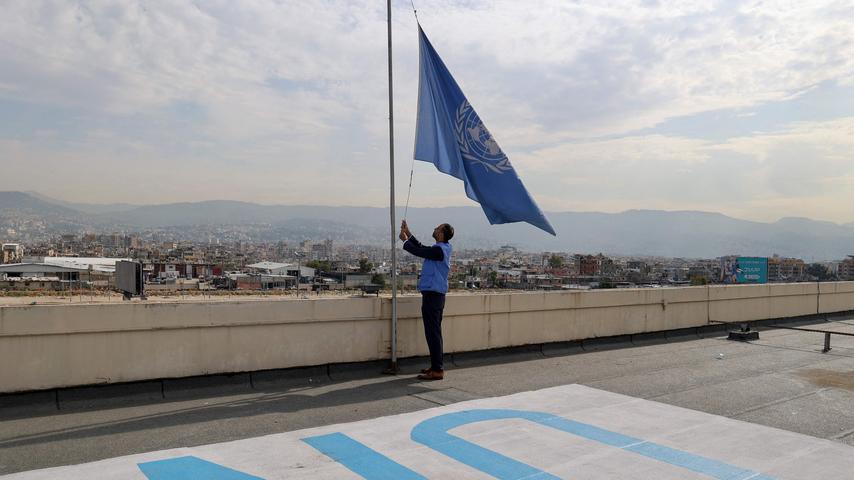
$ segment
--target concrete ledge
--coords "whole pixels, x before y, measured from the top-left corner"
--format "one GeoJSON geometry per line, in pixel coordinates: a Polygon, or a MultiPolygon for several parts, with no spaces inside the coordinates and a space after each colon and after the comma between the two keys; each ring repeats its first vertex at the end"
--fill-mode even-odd
{"type": "Polygon", "coordinates": [[[631,343],[635,346],[641,346],[659,344],[667,342],[667,338],[665,332],[652,332],[648,333],[635,334],[631,336],[631,343]]]}
{"type": "Polygon", "coordinates": [[[665,334],[668,342],[675,342],[691,340],[695,340],[700,338],[697,327],[692,327],[688,328],[678,329],[666,331],[665,334]]]}
{"type": "Polygon", "coordinates": [[[5,395],[0,395],[0,420],[9,420],[17,418],[37,417],[42,415],[55,414],[58,408],[57,395],[57,390],[43,391],[5,395]]]}
{"type": "Polygon", "coordinates": [[[618,336],[601,337],[582,340],[582,348],[586,351],[595,351],[606,350],[629,347],[632,346],[632,335],[616,335],[618,336]]]}
{"type": "Polygon", "coordinates": [[[57,391],[59,410],[95,409],[150,403],[163,400],[163,381],[145,381],[129,383],[61,389],[57,391]]]}
{"type": "Polygon", "coordinates": [[[840,312],[824,314],[830,321],[849,320],[854,320],[854,311],[843,311],[845,312],[840,312]]]}
{"type": "Polygon", "coordinates": [[[163,380],[163,390],[165,399],[178,399],[221,395],[225,393],[232,393],[237,394],[251,391],[250,373],[239,373],[237,374],[217,375],[197,376],[163,380]]]}
{"type": "Polygon", "coordinates": [[[757,322],[751,322],[751,325],[771,326],[778,325],[788,326],[811,325],[822,323],[827,323],[829,320],[827,315],[821,314],[817,314],[813,315],[808,315],[784,318],[771,319],[766,322],[761,323],[757,322]]]}
{"type": "MultiPolygon", "coordinates": [[[[773,326],[779,323],[777,319],[767,319],[765,320],[759,320],[751,322],[747,322],[752,325],[750,326],[757,327],[773,326]]],[[[787,319],[788,320],[796,321],[797,320],[787,319]]],[[[798,318],[800,317],[796,317],[794,318],[798,318]]]]}
{"type": "Polygon", "coordinates": [[[726,336],[728,329],[726,325],[722,324],[711,324],[713,325],[708,325],[697,328],[697,332],[700,338],[714,338],[719,337],[726,336]]]}
{"type": "MultiPolygon", "coordinates": [[[[105,381],[116,384],[207,375],[224,375],[322,365],[345,365],[376,361],[379,370],[385,369],[391,345],[390,331],[391,299],[387,297],[294,300],[271,300],[220,302],[147,303],[0,307],[0,394],[94,385],[105,381]]],[[[580,341],[587,351],[648,342],[654,337],[635,337],[653,332],[670,331],[665,337],[669,341],[700,337],[700,328],[714,322],[774,322],[781,318],[801,319],[810,316],[854,311],[854,282],[694,287],[663,289],[623,289],[586,292],[536,292],[448,296],[443,327],[446,334],[446,350],[460,366],[493,360],[488,356],[501,354],[503,348],[580,341]],[[465,352],[476,352],[495,348],[493,354],[466,356],[465,352]]],[[[427,352],[419,319],[420,297],[403,295],[398,301],[398,354],[400,358],[424,356],[427,352]]],[[[364,367],[336,367],[328,372],[332,380],[372,375],[374,371],[356,372],[364,367]]],[[[261,375],[238,380],[238,384],[264,380],[276,381],[272,377],[261,375]]],[[[183,389],[177,380],[165,382],[167,394],[183,389]]],[[[542,355],[559,353],[558,347],[537,347],[542,355]]],[[[525,357],[517,350],[506,350],[510,361],[525,357]]]]}
{"type": "Polygon", "coordinates": [[[582,342],[580,341],[570,341],[566,342],[558,342],[546,343],[541,345],[541,350],[544,356],[550,357],[553,356],[562,356],[583,353],[582,342]]]}
{"type": "Polygon", "coordinates": [[[382,374],[383,370],[389,367],[389,360],[379,360],[377,361],[352,362],[329,365],[329,376],[332,381],[343,381],[357,379],[376,377],[382,374]]]}
{"type": "Polygon", "coordinates": [[[252,387],[256,390],[263,390],[268,389],[275,390],[308,387],[331,382],[329,375],[329,365],[304,367],[288,369],[282,369],[259,371],[250,373],[252,387]]]}
{"type": "MultiPolygon", "coordinates": [[[[376,377],[389,365],[387,360],[379,360],[237,373],[154,380],[6,394],[0,394],[0,419],[10,419],[53,414],[59,409],[107,408],[124,405],[153,403],[171,399],[190,398],[246,393],[256,390],[308,387],[325,383],[376,377]]],[[[571,355],[604,350],[725,336],[727,331],[737,325],[717,323],[684,329],[592,338],[581,341],[554,342],[450,354],[445,355],[446,368],[508,363],[548,357],[571,355]]],[[[819,324],[828,321],[828,315],[817,314],[787,318],[748,322],[752,328],[773,329],[775,324],[790,326],[819,324]]],[[[401,375],[413,375],[429,364],[429,356],[399,358],[398,365],[401,375]]],[[[854,312],[849,311],[832,317],[834,321],[854,318],[854,312]]]]}
{"type": "Polygon", "coordinates": [[[461,368],[475,366],[501,364],[543,358],[542,350],[540,345],[526,345],[525,346],[491,349],[472,352],[453,353],[453,360],[454,365],[461,368]]]}

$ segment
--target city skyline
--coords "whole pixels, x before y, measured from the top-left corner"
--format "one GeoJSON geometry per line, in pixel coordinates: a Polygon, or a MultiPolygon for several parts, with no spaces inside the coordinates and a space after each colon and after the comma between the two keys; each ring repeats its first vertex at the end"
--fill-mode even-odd
{"type": "MultiPolygon", "coordinates": [[[[478,206],[465,207],[429,208],[411,207],[406,218],[419,238],[429,238],[432,227],[445,221],[458,227],[453,243],[459,248],[511,245],[530,251],[589,251],[616,254],[703,257],[737,254],[768,256],[775,254],[818,260],[829,260],[850,255],[854,229],[854,222],[843,224],[790,217],[771,223],[747,221],[717,213],[681,211],[634,210],[616,214],[588,212],[549,212],[559,236],[542,235],[527,224],[489,225],[478,206]]],[[[219,201],[132,207],[127,205],[100,206],[52,203],[31,194],[0,191],[0,240],[7,242],[38,242],[61,234],[149,232],[170,235],[176,240],[193,240],[215,238],[257,242],[276,241],[301,241],[307,238],[330,238],[338,241],[378,245],[388,249],[388,207],[267,206],[243,202],[219,201]]],[[[403,208],[398,207],[398,215],[402,218],[403,208]]]]}
{"type": "MultiPolygon", "coordinates": [[[[854,28],[854,12],[837,2],[811,2],[807,5],[698,3],[659,6],[654,2],[608,6],[550,3],[418,1],[419,20],[544,210],[617,212],[634,209],[717,211],[733,217],[761,221],[800,216],[843,223],[852,221],[846,206],[854,202],[854,28]]],[[[51,5],[41,2],[11,2],[0,28],[0,154],[5,160],[0,190],[36,190],[73,202],[154,204],[227,198],[260,204],[388,205],[385,5],[342,1],[303,5],[138,3],[51,5]]],[[[409,2],[394,2],[397,203],[405,202],[414,130],[417,71],[416,27],[409,2]]],[[[411,205],[421,207],[471,205],[458,182],[417,163],[411,205]]]]}

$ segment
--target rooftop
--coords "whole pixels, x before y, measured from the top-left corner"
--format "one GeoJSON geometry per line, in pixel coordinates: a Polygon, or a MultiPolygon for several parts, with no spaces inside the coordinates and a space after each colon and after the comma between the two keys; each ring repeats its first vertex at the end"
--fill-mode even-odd
{"type": "MultiPolygon", "coordinates": [[[[809,460],[810,452],[854,445],[854,337],[833,336],[833,350],[821,354],[823,336],[817,333],[763,328],[759,340],[747,343],[729,341],[721,336],[683,336],[684,332],[600,339],[579,345],[542,346],[449,355],[446,380],[423,384],[412,376],[423,364],[423,359],[403,360],[403,375],[380,376],[381,362],[169,380],[102,387],[75,388],[0,397],[0,474],[87,462],[144,452],[196,446],[362,420],[359,440],[368,442],[370,431],[410,417],[388,417],[456,403],[574,384],[597,390],[557,390],[567,405],[574,405],[568,395],[573,392],[600,404],[577,406],[578,414],[595,406],[604,417],[628,419],[640,436],[650,436],[684,419],[705,418],[704,428],[713,430],[713,417],[698,417],[696,411],[723,417],[716,442],[706,442],[702,448],[712,451],[730,442],[747,441],[767,459],[783,461],[804,457],[799,468],[812,472],[836,472],[836,476],[756,476],[752,478],[843,478],[851,455],[809,460]],[[655,415],[642,422],[625,407],[608,407],[608,392],[656,402],[637,404],[655,415]],[[772,448],[774,438],[791,441],[789,450],[772,448]],[[772,427],[815,438],[799,437],[758,426],[772,427]],[[683,407],[694,413],[666,406],[683,407]]],[[[346,476],[347,471],[331,464],[318,471],[293,469],[307,478],[346,476]]],[[[839,317],[816,328],[854,333],[854,317],[839,317]]],[[[235,452],[241,444],[230,444],[205,450],[235,452]]],[[[592,451],[580,457],[590,466],[599,454],[592,451]]],[[[533,405],[543,392],[518,397],[533,405]]],[[[655,477],[659,478],[710,478],[689,474],[655,477]]],[[[279,437],[264,437],[251,445],[261,445],[279,437]]],[[[468,478],[486,478],[465,470],[460,474],[468,478]]],[[[631,478],[650,478],[639,472],[631,478]]],[[[418,468],[430,468],[429,460],[418,468]]]]}
{"type": "Polygon", "coordinates": [[[109,266],[114,267],[116,262],[121,261],[134,261],[130,258],[120,258],[98,257],[52,257],[48,256],[44,258],[44,263],[48,264],[63,265],[77,265],[87,267],[90,265],[109,266]]]}
{"type": "Polygon", "coordinates": [[[266,261],[255,263],[247,266],[248,268],[263,269],[279,269],[289,267],[293,265],[286,263],[282,263],[266,261]]]}

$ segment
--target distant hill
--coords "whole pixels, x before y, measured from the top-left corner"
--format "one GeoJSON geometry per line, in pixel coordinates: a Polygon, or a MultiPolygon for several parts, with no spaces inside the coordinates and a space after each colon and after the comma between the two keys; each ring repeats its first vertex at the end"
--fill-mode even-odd
{"type": "Polygon", "coordinates": [[[69,208],[84,213],[97,214],[126,211],[138,207],[138,205],[124,203],[108,204],[101,204],[81,203],[69,202],[53,198],[36,192],[28,191],[27,194],[49,203],[69,208]]]}
{"type": "Polygon", "coordinates": [[[29,193],[10,191],[4,192],[0,191],[0,210],[14,210],[32,214],[43,215],[60,215],[77,216],[80,212],[76,210],[45,201],[29,193]]]}
{"type": "MultiPolygon", "coordinates": [[[[408,220],[415,234],[426,241],[435,225],[447,221],[456,227],[457,233],[454,243],[458,248],[493,248],[507,244],[531,251],[553,251],[702,258],[733,254],[768,256],[776,254],[814,260],[840,259],[854,252],[854,222],[842,225],[803,218],[784,218],[771,224],[737,219],[717,213],[688,211],[631,210],[619,213],[579,212],[547,212],[558,235],[553,237],[527,224],[489,225],[479,206],[439,208],[409,208],[408,220]]],[[[336,207],[267,205],[223,200],[143,206],[113,205],[107,210],[99,210],[96,205],[86,204],[85,210],[70,208],[71,203],[52,203],[23,192],[0,192],[0,211],[26,210],[30,215],[40,212],[47,217],[69,216],[98,230],[108,231],[112,228],[138,229],[162,227],[192,228],[215,225],[253,225],[254,238],[267,241],[279,238],[330,238],[343,242],[384,244],[390,241],[389,215],[387,208],[342,206],[336,207]]],[[[396,218],[401,218],[403,212],[399,207],[396,218]]]]}

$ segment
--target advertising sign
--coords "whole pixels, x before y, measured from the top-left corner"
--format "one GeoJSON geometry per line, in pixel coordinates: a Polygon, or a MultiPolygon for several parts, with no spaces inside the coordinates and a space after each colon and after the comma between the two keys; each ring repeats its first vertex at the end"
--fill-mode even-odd
{"type": "Polygon", "coordinates": [[[737,257],[732,256],[721,258],[721,281],[724,283],[737,284],[758,283],[762,284],[767,283],[768,259],[764,257],[737,257]]]}
{"type": "Polygon", "coordinates": [[[737,279],[737,283],[767,283],[768,259],[764,257],[738,257],[736,260],[737,264],[736,275],[737,279]]]}

